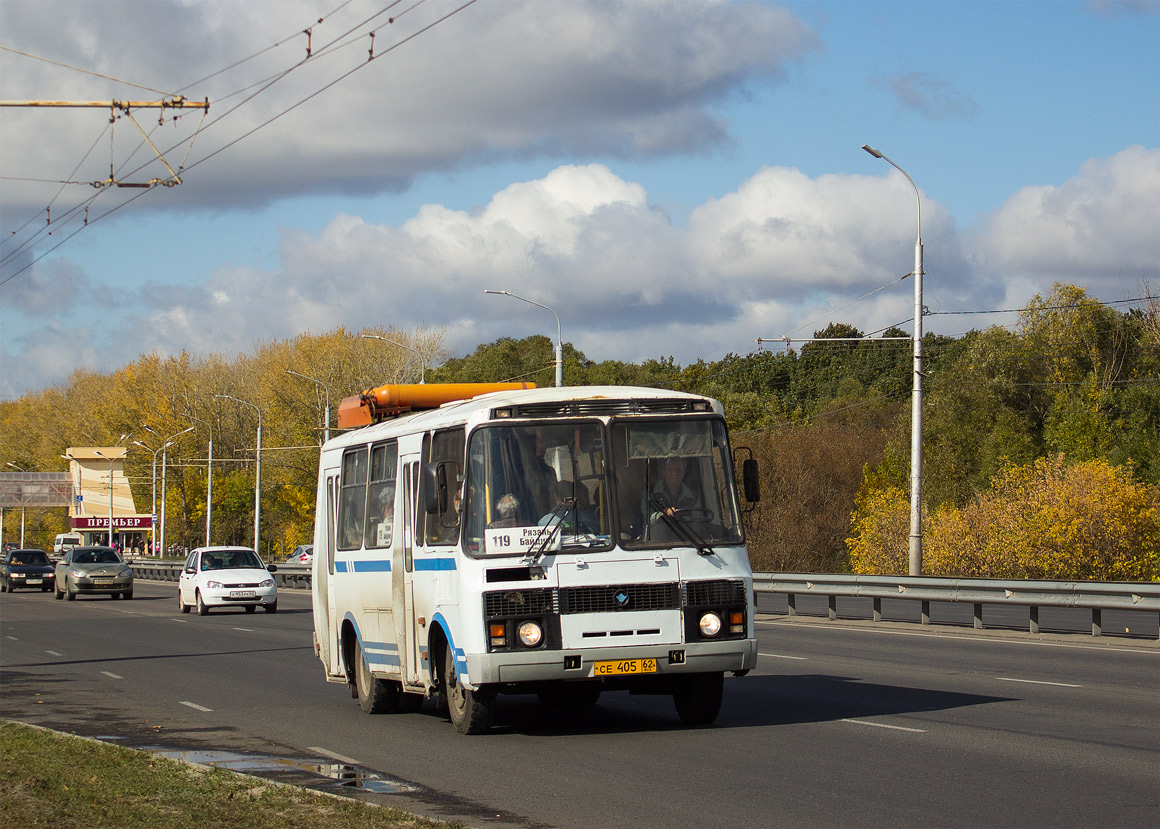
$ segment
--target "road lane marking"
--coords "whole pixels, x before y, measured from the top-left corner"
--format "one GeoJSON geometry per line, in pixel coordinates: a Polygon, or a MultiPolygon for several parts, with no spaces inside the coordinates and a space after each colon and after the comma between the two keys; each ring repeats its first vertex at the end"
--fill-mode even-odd
{"type": "Polygon", "coordinates": [[[996,677],[996,681],[1006,681],[1030,684],[1044,685],[1061,687],[1078,688],[1084,687],[1082,685],[1069,683],[1024,679],[1001,677],[996,677]]]}
{"type": "Polygon", "coordinates": [[[195,703],[187,701],[180,701],[179,704],[183,705],[202,712],[212,712],[213,709],[199,705],[195,703]]]}
{"type": "Polygon", "coordinates": [[[353,759],[321,747],[307,747],[307,750],[312,751],[334,760],[351,765],[362,765],[360,761],[353,759]]]}
{"type": "Polygon", "coordinates": [[[843,719],[842,722],[900,731],[916,733],[926,733],[926,729],[921,729],[905,727],[855,719],[843,719]]]}
{"type": "Polygon", "coordinates": [[[254,630],[240,627],[235,627],[231,629],[233,629],[237,631],[248,632],[254,632],[254,630]]]}
{"type": "Polygon", "coordinates": [[[784,655],[759,652],[759,656],[778,659],[797,660],[807,660],[807,657],[784,655]]]}
{"type": "Polygon", "coordinates": [[[123,679],[124,677],[120,675],[107,671],[101,671],[100,673],[110,678],[115,679],[123,679]]]}
{"type": "Polygon", "coordinates": [[[46,654],[59,657],[64,655],[63,654],[52,650],[46,650],[46,654]]]}
{"type": "Polygon", "coordinates": [[[18,638],[10,635],[9,634],[6,638],[13,641],[20,641],[18,638]]]}
{"type": "Polygon", "coordinates": [[[171,621],[179,623],[188,623],[188,621],[189,620],[173,618],[175,619],[171,619],[171,621]]]}

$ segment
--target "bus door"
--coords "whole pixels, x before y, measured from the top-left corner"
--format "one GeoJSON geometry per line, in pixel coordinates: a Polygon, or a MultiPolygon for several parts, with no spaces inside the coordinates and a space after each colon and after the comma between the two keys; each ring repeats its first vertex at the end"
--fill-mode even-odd
{"type": "Polygon", "coordinates": [[[406,684],[421,684],[422,674],[420,638],[423,632],[416,622],[414,587],[414,557],[416,522],[417,488],[419,476],[420,453],[414,453],[401,456],[400,463],[402,485],[401,489],[402,529],[400,543],[395,548],[394,573],[394,591],[398,607],[403,607],[403,612],[396,615],[396,624],[399,635],[398,641],[405,644],[402,672],[406,684]]]}
{"type": "Polygon", "coordinates": [[[339,660],[338,627],[333,621],[335,617],[335,591],[333,583],[335,571],[335,540],[338,469],[331,469],[324,472],[323,514],[319,516],[323,535],[321,539],[315,538],[316,547],[313,568],[313,578],[315,586],[314,610],[318,617],[315,625],[316,637],[319,647],[319,655],[325,666],[329,675],[336,676],[343,675],[342,667],[339,660]]]}

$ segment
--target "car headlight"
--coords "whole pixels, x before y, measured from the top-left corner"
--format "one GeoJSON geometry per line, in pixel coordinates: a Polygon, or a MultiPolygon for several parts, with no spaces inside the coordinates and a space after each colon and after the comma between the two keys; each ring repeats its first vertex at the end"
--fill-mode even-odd
{"type": "Polygon", "coordinates": [[[75,569],[70,571],[70,575],[71,575],[75,578],[83,578],[87,577],[87,572],[75,569]]]}
{"type": "Polygon", "coordinates": [[[266,588],[273,587],[275,583],[273,579],[265,579],[259,583],[259,587],[266,588]]]}
{"type": "Polygon", "coordinates": [[[701,617],[699,621],[699,628],[702,635],[708,638],[716,637],[722,628],[722,621],[720,616],[715,612],[706,612],[701,617]]]}
{"type": "Polygon", "coordinates": [[[536,647],[543,641],[543,630],[539,623],[532,621],[525,621],[518,626],[518,637],[523,644],[528,647],[536,647]]]}
{"type": "Polygon", "coordinates": [[[132,578],[134,574],[132,568],[127,568],[121,572],[120,577],[123,578],[132,578]]]}
{"type": "Polygon", "coordinates": [[[210,580],[206,582],[206,587],[210,589],[219,589],[223,588],[223,583],[218,581],[210,580]]]}

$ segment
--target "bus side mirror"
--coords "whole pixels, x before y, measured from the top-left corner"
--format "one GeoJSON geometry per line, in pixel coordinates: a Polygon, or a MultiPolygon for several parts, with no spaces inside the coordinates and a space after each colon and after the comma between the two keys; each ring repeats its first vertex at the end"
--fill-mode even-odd
{"type": "Polygon", "coordinates": [[[423,474],[422,486],[424,498],[424,507],[427,514],[434,515],[446,512],[449,501],[448,474],[448,462],[437,462],[426,464],[423,468],[423,474]]]}
{"type": "Polygon", "coordinates": [[[748,458],[743,461],[742,468],[742,479],[745,499],[749,502],[754,503],[760,501],[760,485],[757,460],[753,458],[748,458]]]}

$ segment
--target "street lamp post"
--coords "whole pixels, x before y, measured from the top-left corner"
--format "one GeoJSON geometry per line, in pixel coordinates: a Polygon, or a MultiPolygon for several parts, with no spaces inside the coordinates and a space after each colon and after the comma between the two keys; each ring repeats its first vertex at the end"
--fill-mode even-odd
{"type": "Polygon", "coordinates": [[[410,351],[418,355],[421,361],[421,384],[425,384],[425,358],[421,351],[415,348],[379,335],[375,335],[363,333],[359,337],[380,340],[392,344],[410,351]]]}
{"type": "Polygon", "coordinates": [[[206,426],[208,434],[207,488],[206,505],[206,525],[205,546],[210,546],[211,542],[212,507],[212,473],[213,451],[212,428],[208,422],[186,412],[184,416],[206,426]]]}
{"type": "MultiPolygon", "coordinates": [[[[192,426],[164,438],[161,448],[162,456],[162,485],[160,522],[161,526],[160,536],[161,552],[167,551],[167,536],[166,532],[167,526],[166,520],[167,514],[167,448],[173,444],[175,438],[194,430],[192,426]]],[[[146,430],[160,437],[157,432],[147,425],[146,430]]]]}
{"type": "Polygon", "coordinates": [[[108,461],[110,465],[109,470],[109,507],[108,530],[107,546],[114,547],[113,537],[114,527],[114,494],[113,489],[114,477],[113,473],[114,465],[114,457],[104,455],[99,449],[94,449],[94,454],[108,461]]]}
{"type": "Polygon", "coordinates": [[[923,350],[922,340],[923,296],[923,247],[921,237],[921,199],[918,188],[906,171],[879,151],[868,145],[863,145],[863,149],[874,157],[885,161],[903,174],[915,192],[917,207],[917,235],[914,254],[914,319],[912,419],[910,528],[909,552],[909,576],[919,576],[922,571],[922,537],[921,514],[922,466],[922,424],[923,376],[922,372],[923,350]]]}
{"type": "MultiPolygon", "coordinates": [[[[25,508],[22,504],[21,509],[21,520],[20,543],[20,547],[24,549],[25,543],[25,508]]],[[[29,472],[33,470],[27,469],[7,461],[7,465],[22,472],[29,472]]],[[[0,520],[0,537],[2,537],[2,520],[0,520]]],[[[32,469],[36,469],[35,465],[32,469]]]]}
{"type": "Polygon", "coordinates": [[[555,347],[555,387],[562,387],[562,372],[563,362],[562,339],[560,319],[556,311],[547,306],[524,297],[517,295],[505,290],[495,290],[485,289],[484,294],[495,294],[508,296],[550,311],[555,316],[557,323],[557,337],[555,347]]]}
{"type": "Polygon", "coordinates": [[[247,406],[255,410],[258,420],[257,426],[256,449],[255,496],[254,521],[254,549],[260,556],[261,552],[259,545],[260,537],[260,516],[261,460],[262,438],[262,418],[261,411],[256,405],[242,399],[228,395],[216,394],[215,398],[229,399],[247,406]]]}
{"type": "Polygon", "coordinates": [[[324,433],[323,443],[328,442],[330,437],[329,420],[330,420],[329,409],[329,391],[327,386],[323,382],[302,373],[287,369],[285,373],[314,382],[323,389],[325,396],[325,410],[324,433]]]}
{"type": "Polygon", "coordinates": [[[156,458],[160,448],[155,450],[140,441],[134,441],[133,444],[149,451],[152,455],[152,501],[151,522],[152,546],[154,555],[158,555],[156,518],[157,518],[156,488],[156,458]]]}

